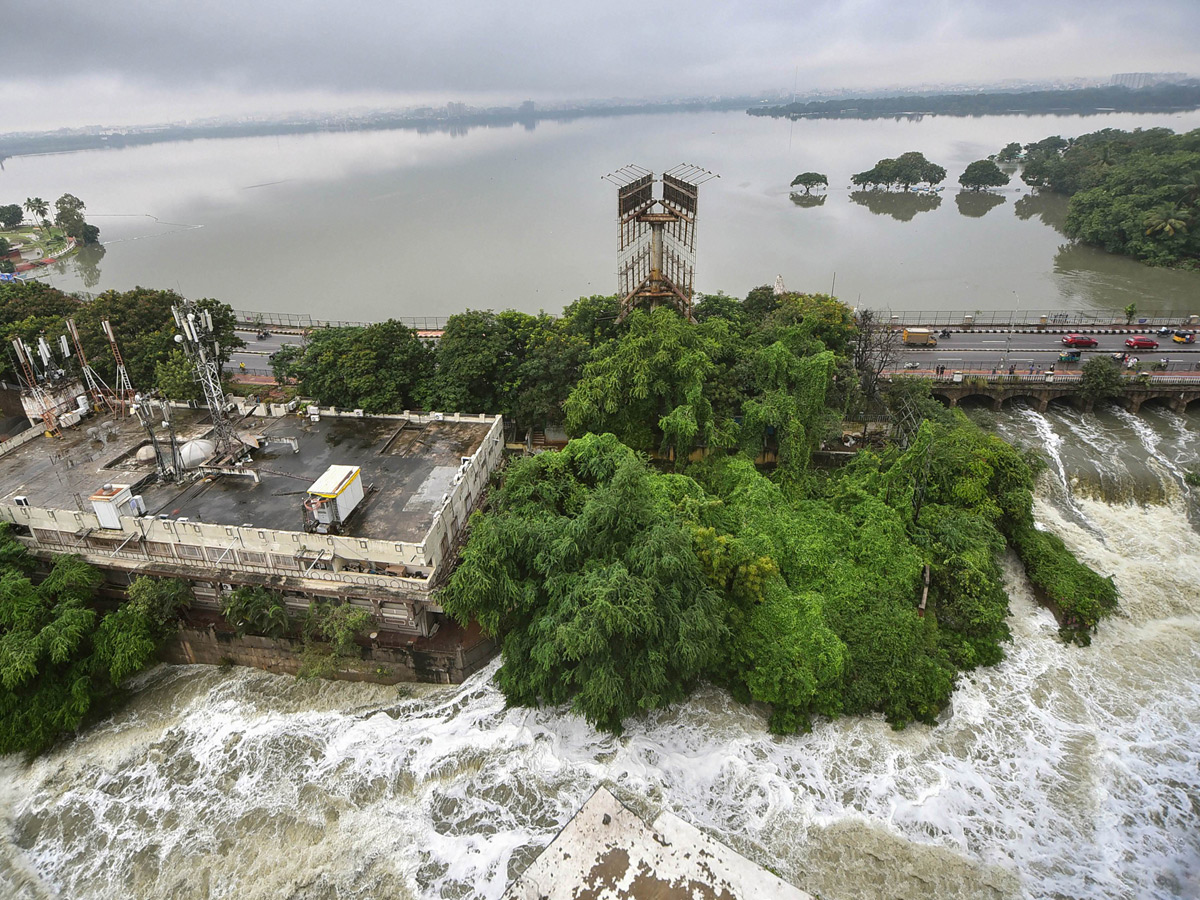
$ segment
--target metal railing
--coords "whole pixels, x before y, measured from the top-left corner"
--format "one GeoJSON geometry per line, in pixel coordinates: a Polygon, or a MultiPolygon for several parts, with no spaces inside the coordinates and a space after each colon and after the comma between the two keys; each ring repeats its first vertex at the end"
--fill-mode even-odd
{"type": "Polygon", "coordinates": [[[973,325],[977,327],[1020,326],[1059,328],[1082,327],[1110,327],[1143,329],[1151,327],[1195,327],[1190,315],[1181,313],[1158,316],[1136,316],[1129,322],[1120,311],[1068,311],[1048,309],[1012,310],[933,310],[906,311],[875,309],[881,321],[903,326],[956,326],[973,325]]]}
{"type": "MultiPolygon", "coordinates": [[[[240,310],[233,310],[239,324],[251,327],[260,327],[264,326],[305,330],[317,328],[348,327],[365,327],[377,323],[358,321],[330,320],[314,319],[310,314],[263,312],[240,310]]],[[[390,318],[416,330],[440,330],[444,328],[448,317],[436,316],[419,316],[413,317],[398,316],[390,318]]]]}
{"type": "MultiPolygon", "coordinates": [[[[1026,367],[1010,374],[995,367],[956,367],[939,374],[930,368],[913,370],[897,369],[884,374],[891,377],[903,376],[920,378],[938,383],[963,383],[976,384],[985,383],[990,386],[1024,383],[1035,384],[1073,385],[1082,382],[1082,374],[1077,370],[1041,370],[1030,373],[1026,367]]],[[[1122,380],[1127,388],[1158,386],[1179,386],[1200,387],[1200,372],[1190,371],[1188,375],[1180,371],[1143,370],[1123,373],[1122,380]]]]}

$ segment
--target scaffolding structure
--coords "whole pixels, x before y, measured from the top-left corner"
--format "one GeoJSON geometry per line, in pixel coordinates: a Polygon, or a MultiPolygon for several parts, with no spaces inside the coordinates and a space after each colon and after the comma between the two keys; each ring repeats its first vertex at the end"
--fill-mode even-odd
{"type": "Polygon", "coordinates": [[[698,166],[683,163],[663,173],[661,180],[662,196],[657,200],[654,195],[655,174],[640,166],[629,164],[603,177],[618,187],[618,291],[622,299],[618,319],[623,320],[638,306],[670,305],[690,321],[694,321],[692,306],[694,286],[696,229],[699,185],[720,176],[698,166]]]}

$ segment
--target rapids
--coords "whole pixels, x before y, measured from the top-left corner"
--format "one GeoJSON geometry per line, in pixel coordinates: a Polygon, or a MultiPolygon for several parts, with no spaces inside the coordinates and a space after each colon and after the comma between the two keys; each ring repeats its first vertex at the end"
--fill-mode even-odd
{"type": "Polygon", "coordinates": [[[0,760],[0,896],[19,898],[495,898],[601,782],[643,813],[667,808],[822,898],[1200,897],[1200,536],[1193,524],[1197,502],[1181,476],[1200,465],[1200,417],[1153,409],[1088,417],[1057,407],[1045,415],[1022,409],[977,415],[1008,439],[1037,448],[1048,458],[1034,512],[1086,562],[1116,579],[1122,595],[1119,616],[1102,624],[1089,649],[1062,645],[1052,616],[1035,604],[1015,558],[1006,560],[1013,641],[1002,664],[963,676],[941,724],[893,732],[879,716],[817,722],[811,734],[780,738],[767,734],[764,710],[738,704],[720,689],[702,688],[687,702],[630,724],[622,737],[602,736],[562,710],[507,709],[491,681],[495,664],[457,688],[305,682],[246,669],[160,667],[143,675],[127,709],[32,764],[0,760]]]}

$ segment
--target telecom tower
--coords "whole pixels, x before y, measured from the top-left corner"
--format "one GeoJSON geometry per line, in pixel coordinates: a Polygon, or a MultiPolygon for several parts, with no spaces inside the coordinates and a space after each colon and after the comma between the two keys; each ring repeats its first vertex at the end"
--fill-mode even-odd
{"type": "Polygon", "coordinates": [[[692,310],[698,190],[700,185],[719,176],[705,169],[683,163],[662,174],[662,199],[654,198],[654,173],[631,163],[604,177],[618,186],[618,288],[621,298],[618,321],[624,320],[635,307],[670,305],[690,321],[694,321],[692,310]]]}
{"type": "Polygon", "coordinates": [[[229,459],[241,452],[244,446],[227,416],[225,398],[220,379],[219,345],[214,336],[214,328],[211,313],[191,301],[185,300],[171,309],[181,332],[175,336],[176,343],[180,344],[194,367],[196,380],[200,383],[207,401],[213,425],[212,439],[216,445],[215,459],[219,461],[229,459]]]}
{"type": "MultiPolygon", "coordinates": [[[[44,391],[38,382],[33,364],[32,354],[20,337],[12,339],[12,344],[19,360],[24,378],[31,394],[41,409],[41,416],[47,433],[56,436],[61,434],[53,408],[44,391]]],[[[48,347],[43,353],[43,360],[48,354],[48,347]]],[[[45,343],[43,338],[40,343],[45,343]]]]}
{"type": "MultiPolygon", "coordinates": [[[[111,398],[112,392],[103,380],[90,365],[85,354],[74,319],[69,317],[66,321],[67,329],[73,343],[87,390],[92,398],[94,408],[99,410],[102,404],[108,406],[114,413],[118,408],[111,398]]],[[[61,339],[65,358],[69,353],[66,344],[66,337],[62,335],[61,339]]],[[[117,371],[124,371],[123,364],[117,371]]]]}
{"type": "Polygon", "coordinates": [[[119,349],[115,333],[108,319],[102,321],[102,328],[110,343],[116,366],[116,378],[114,396],[123,414],[127,404],[132,402],[135,394],[119,349]]]}

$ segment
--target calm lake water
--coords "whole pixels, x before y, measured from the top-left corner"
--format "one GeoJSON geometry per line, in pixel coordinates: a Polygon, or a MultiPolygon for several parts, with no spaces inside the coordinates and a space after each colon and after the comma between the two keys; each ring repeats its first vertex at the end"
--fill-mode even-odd
{"type": "Polygon", "coordinates": [[[101,227],[105,247],[57,266],[48,279],[66,290],[128,289],[136,285],[174,288],[190,296],[214,296],[242,309],[305,313],[328,319],[373,320],[389,316],[444,315],[467,308],[558,309],[581,294],[615,292],[615,188],[600,177],[630,161],[660,171],[682,161],[703,165],[722,176],[701,190],[696,288],[739,295],[782,274],[789,289],[829,291],[854,304],[899,310],[1118,309],[1132,301],[1145,313],[1200,312],[1200,274],[1159,270],[1068,243],[1057,229],[1066,208],[1061,198],[1031,196],[1018,180],[996,196],[959,195],[956,179],[969,162],[995,152],[1009,141],[1029,142],[1051,134],[1074,135],[1103,128],[1200,128],[1200,113],[1077,117],[928,117],[920,121],[789,121],[758,118],[735,112],[617,117],[471,131],[464,135],[397,131],[202,141],[6,160],[0,176],[0,202],[72,192],[87,202],[89,218],[101,227]],[[915,148],[948,169],[947,188],[940,197],[851,194],[848,178],[879,160],[915,148]],[[823,202],[807,208],[791,202],[789,180],[804,169],[827,173],[831,187],[823,202]]]}

